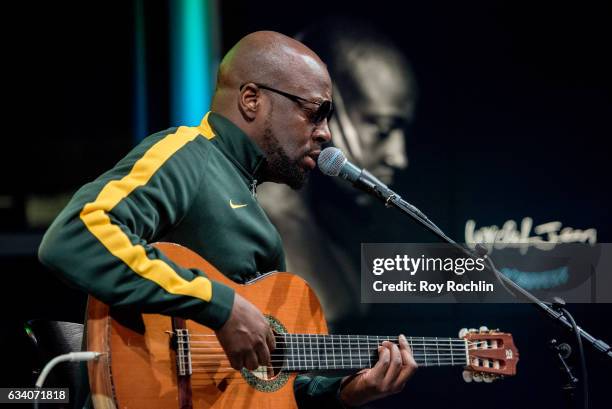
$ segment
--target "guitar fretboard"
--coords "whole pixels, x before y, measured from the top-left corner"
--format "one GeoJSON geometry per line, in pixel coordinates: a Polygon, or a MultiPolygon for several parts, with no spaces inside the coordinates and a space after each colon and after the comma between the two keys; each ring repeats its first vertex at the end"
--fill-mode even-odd
{"type": "MultiPolygon", "coordinates": [[[[378,346],[386,340],[398,344],[397,337],[359,335],[327,335],[305,334],[283,334],[277,337],[277,348],[275,355],[282,351],[284,358],[284,368],[292,371],[311,370],[346,369],[356,369],[371,368],[378,361],[378,346]]],[[[408,342],[411,347],[414,358],[419,366],[443,366],[466,365],[468,343],[464,339],[452,338],[422,337],[407,337],[408,342]]]]}

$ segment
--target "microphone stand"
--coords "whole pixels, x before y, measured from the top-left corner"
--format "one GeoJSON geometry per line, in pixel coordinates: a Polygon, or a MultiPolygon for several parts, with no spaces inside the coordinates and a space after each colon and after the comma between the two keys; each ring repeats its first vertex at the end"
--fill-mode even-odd
{"type": "Polygon", "coordinates": [[[584,353],[582,349],[582,340],[586,341],[608,358],[612,359],[612,347],[602,340],[597,339],[578,326],[567,310],[563,308],[565,304],[562,300],[558,299],[552,304],[544,302],[501,273],[494,265],[485,247],[479,244],[476,245],[476,253],[470,250],[451,239],[436,225],[425,216],[418,208],[407,202],[364,169],[355,182],[354,186],[373,195],[383,202],[386,207],[393,207],[407,215],[443,241],[449,244],[468,257],[473,258],[481,257],[485,260],[487,269],[495,276],[505,290],[515,297],[525,299],[551,319],[576,335],[577,341],[581,355],[581,363],[583,379],[583,386],[584,408],[588,409],[588,388],[586,367],[584,353]]]}

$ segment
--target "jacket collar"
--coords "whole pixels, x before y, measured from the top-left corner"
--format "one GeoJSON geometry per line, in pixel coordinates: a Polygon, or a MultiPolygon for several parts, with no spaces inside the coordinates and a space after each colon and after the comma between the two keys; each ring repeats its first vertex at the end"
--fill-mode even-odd
{"type": "Polygon", "coordinates": [[[216,146],[240,171],[250,182],[257,180],[257,185],[264,180],[258,180],[259,173],[265,160],[265,155],[257,145],[239,128],[228,119],[221,115],[213,112],[208,112],[203,119],[199,127],[201,134],[211,140],[216,146]]]}

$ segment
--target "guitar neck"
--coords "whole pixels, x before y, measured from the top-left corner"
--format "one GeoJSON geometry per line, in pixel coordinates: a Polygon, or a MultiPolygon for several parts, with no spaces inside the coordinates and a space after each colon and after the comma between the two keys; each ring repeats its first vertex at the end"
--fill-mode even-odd
{"type": "MultiPolygon", "coordinates": [[[[378,359],[378,346],[386,340],[398,344],[397,336],[389,337],[384,336],[352,335],[286,334],[282,334],[282,338],[277,337],[277,348],[283,348],[286,369],[292,371],[315,370],[354,369],[370,368],[375,365],[378,359]]],[[[420,337],[406,337],[410,346],[415,360],[420,367],[437,366],[453,366],[458,365],[465,366],[467,362],[468,345],[467,340],[456,338],[420,337]]]]}

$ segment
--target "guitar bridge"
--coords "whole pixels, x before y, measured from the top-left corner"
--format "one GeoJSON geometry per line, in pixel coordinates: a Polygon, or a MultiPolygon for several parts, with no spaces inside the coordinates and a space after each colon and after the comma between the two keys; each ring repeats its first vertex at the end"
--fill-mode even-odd
{"type": "Polygon", "coordinates": [[[192,375],[192,366],[190,346],[190,338],[189,329],[179,328],[175,329],[176,345],[176,353],[178,376],[187,376],[192,375]]]}

